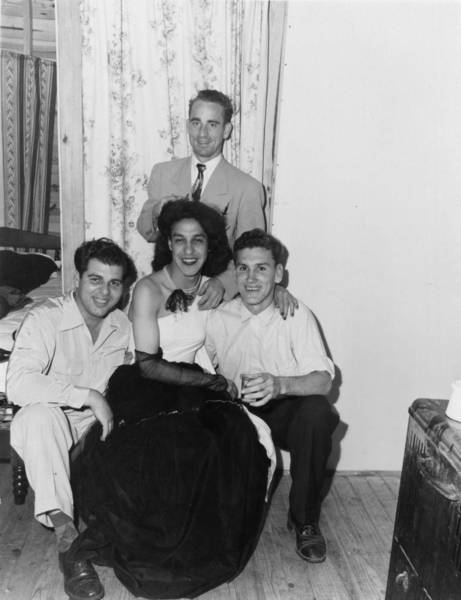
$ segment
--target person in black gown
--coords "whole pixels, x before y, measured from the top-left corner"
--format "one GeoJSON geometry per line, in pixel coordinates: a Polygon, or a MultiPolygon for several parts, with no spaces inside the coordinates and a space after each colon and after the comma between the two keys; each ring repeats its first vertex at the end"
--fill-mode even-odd
{"type": "MultiPolygon", "coordinates": [[[[87,527],[71,547],[76,558],[90,559],[96,564],[110,565],[119,579],[134,595],[149,598],[171,598],[194,597],[233,578],[241,572],[254,550],[263,520],[270,462],[265,447],[260,443],[257,428],[238,399],[235,385],[220,375],[208,372],[198,364],[204,341],[208,311],[198,310],[196,292],[205,278],[214,276],[226,268],[231,256],[221,215],[206,205],[178,199],[165,204],[159,219],[160,237],[157,243],[152,273],[137,282],[130,311],[134,331],[136,363],[119,367],[109,381],[107,395],[116,425],[106,442],[100,442],[100,430],[96,425],[87,436],[84,449],[74,463],[73,480],[79,513],[87,527]]],[[[201,364],[207,366],[205,354],[201,364]]]]}

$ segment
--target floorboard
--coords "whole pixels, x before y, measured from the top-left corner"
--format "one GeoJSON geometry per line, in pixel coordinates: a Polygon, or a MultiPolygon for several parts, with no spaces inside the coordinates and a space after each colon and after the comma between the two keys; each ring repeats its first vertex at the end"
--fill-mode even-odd
{"type": "MultiPolygon", "coordinates": [[[[272,498],[267,520],[256,550],[242,574],[233,581],[200,596],[200,600],[384,600],[384,596],[399,483],[399,473],[361,472],[355,473],[336,473],[323,504],[321,526],[327,540],[328,558],[323,564],[309,565],[298,557],[294,550],[294,535],[286,529],[286,521],[290,480],[288,473],[282,476],[272,498]]],[[[0,600],[67,600],[58,566],[53,533],[33,520],[33,494],[29,493],[24,506],[15,506],[12,498],[10,464],[2,463],[0,469],[0,600]]],[[[133,596],[127,591],[108,568],[97,567],[109,600],[133,600],[133,596]]]]}

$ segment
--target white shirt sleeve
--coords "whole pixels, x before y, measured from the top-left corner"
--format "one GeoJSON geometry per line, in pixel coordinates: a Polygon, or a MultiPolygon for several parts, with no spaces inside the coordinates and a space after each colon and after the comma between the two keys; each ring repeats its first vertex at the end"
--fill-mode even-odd
{"type": "Polygon", "coordinates": [[[306,374],[316,371],[324,371],[328,372],[333,380],[335,373],[334,364],[327,355],[325,347],[321,337],[317,323],[312,313],[305,305],[300,303],[298,310],[295,311],[295,316],[286,318],[290,328],[292,351],[298,363],[299,372],[306,374]]]}
{"type": "Polygon", "coordinates": [[[63,380],[59,380],[47,375],[53,361],[56,348],[56,337],[57,324],[50,314],[45,311],[30,311],[18,331],[13,350],[9,360],[7,372],[7,385],[6,389],[8,400],[14,404],[21,406],[38,403],[65,405],[78,409],[86,403],[89,393],[87,388],[77,387],[63,380]]]}

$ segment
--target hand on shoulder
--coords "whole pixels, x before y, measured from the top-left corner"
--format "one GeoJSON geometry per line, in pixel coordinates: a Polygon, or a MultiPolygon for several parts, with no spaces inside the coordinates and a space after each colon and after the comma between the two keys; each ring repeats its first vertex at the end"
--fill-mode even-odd
{"type": "Polygon", "coordinates": [[[201,297],[198,303],[199,310],[206,310],[216,308],[222,301],[225,293],[225,289],[221,281],[217,278],[211,278],[201,285],[197,295],[201,297]]]}
{"type": "Polygon", "coordinates": [[[294,316],[295,310],[299,308],[298,300],[285,288],[281,284],[276,284],[274,291],[274,301],[275,305],[279,310],[281,315],[285,320],[288,315],[292,317],[294,316]]]}

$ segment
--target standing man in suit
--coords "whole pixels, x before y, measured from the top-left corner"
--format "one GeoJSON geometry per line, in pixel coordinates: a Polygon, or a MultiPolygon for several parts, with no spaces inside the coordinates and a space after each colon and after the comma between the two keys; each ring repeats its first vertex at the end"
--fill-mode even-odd
{"type": "Polygon", "coordinates": [[[147,187],[148,199],[144,205],[137,222],[138,230],[148,242],[155,242],[158,236],[157,220],[163,205],[171,196],[180,197],[190,195],[191,199],[199,200],[217,209],[226,219],[226,229],[231,247],[235,241],[244,231],[257,227],[265,229],[264,202],[264,192],[262,184],[225,160],[222,154],[223,144],[231,135],[233,109],[230,99],[224,94],[215,90],[202,90],[189,102],[189,118],[187,122],[187,128],[193,156],[154,164],[147,187]]]}
{"type": "MultiPolygon", "coordinates": [[[[138,231],[148,242],[155,242],[158,236],[157,220],[163,205],[167,200],[188,196],[193,200],[203,202],[215,208],[225,217],[227,234],[231,247],[237,237],[247,230],[255,228],[266,229],[264,210],[264,190],[262,184],[225,160],[222,154],[223,144],[231,135],[233,108],[230,100],[224,93],[214,90],[202,90],[189,102],[189,118],[187,122],[187,128],[193,156],[154,164],[147,187],[148,198],[143,207],[137,222],[138,231]]],[[[225,287],[230,298],[236,290],[235,283],[232,290],[233,278],[227,270],[225,274],[207,282],[203,295],[201,308],[213,308],[221,301],[225,287]]]]}

